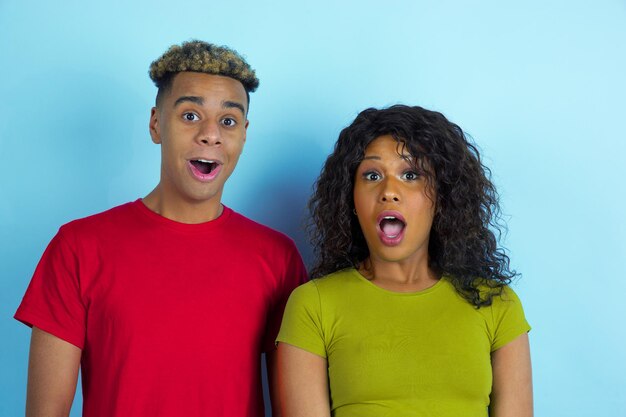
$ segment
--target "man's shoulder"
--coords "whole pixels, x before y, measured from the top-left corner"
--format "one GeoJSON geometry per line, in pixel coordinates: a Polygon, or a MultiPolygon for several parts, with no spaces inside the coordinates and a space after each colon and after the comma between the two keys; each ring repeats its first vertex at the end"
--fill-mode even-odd
{"type": "Polygon", "coordinates": [[[125,203],[108,209],[104,211],[73,220],[61,226],[60,230],[60,234],[84,234],[97,233],[102,230],[110,230],[110,228],[125,228],[132,217],[134,212],[133,206],[136,205],[138,201],[125,203]]]}
{"type": "Polygon", "coordinates": [[[265,241],[269,240],[291,246],[294,244],[292,239],[285,234],[266,225],[260,223],[247,217],[240,213],[233,211],[232,214],[232,220],[237,232],[242,234],[250,238],[264,239],[265,241]]]}

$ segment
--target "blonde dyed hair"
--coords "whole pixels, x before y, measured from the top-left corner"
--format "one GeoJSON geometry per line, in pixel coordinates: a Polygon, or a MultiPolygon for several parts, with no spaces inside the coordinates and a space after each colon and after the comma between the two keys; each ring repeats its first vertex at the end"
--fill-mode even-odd
{"type": "Polygon", "coordinates": [[[259,85],[259,81],[254,71],[246,61],[236,51],[224,46],[220,46],[197,40],[192,40],[178,45],[173,45],[160,57],[150,65],[149,73],[150,77],[159,90],[157,97],[157,102],[160,95],[170,87],[173,77],[180,72],[190,71],[229,77],[241,82],[247,94],[256,90],[259,85]]]}

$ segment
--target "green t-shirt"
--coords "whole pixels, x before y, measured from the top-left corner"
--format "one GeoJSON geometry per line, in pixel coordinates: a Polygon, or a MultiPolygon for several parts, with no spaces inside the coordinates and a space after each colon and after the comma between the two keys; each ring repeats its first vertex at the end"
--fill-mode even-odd
{"type": "Polygon", "coordinates": [[[307,283],[297,288],[289,298],[277,342],[284,342],[327,358],[332,415],[336,417],[377,417],[394,416],[463,417],[486,416],[492,384],[491,353],[530,329],[517,295],[507,286],[501,297],[495,296],[491,306],[477,309],[460,296],[445,276],[427,290],[411,293],[401,293],[385,290],[368,281],[354,269],[350,268],[307,283]]]}

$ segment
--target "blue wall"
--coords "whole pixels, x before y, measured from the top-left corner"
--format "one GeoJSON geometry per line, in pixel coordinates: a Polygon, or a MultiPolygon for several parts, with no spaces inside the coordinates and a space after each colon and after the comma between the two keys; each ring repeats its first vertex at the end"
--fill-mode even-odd
{"type": "MultiPolygon", "coordinates": [[[[514,287],[522,298],[533,329],[531,336],[537,416],[626,416],[626,310],[623,301],[626,290],[625,154],[626,84],[626,4],[623,0],[506,2],[498,1],[336,1],[212,2],[112,1],[89,4],[83,1],[44,2],[3,0],[0,4],[0,332],[0,416],[22,415],[24,405],[29,329],[11,319],[44,247],[62,223],[146,195],[158,181],[160,151],[149,139],[147,124],[155,90],[147,75],[148,65],[172,43],[198,38],[232,46],[248,57],[261,79],[259,91],[252,95],[248,141],[237,171],[226,186],[225,202],[235,209],[291,235],[308,260],[311,252],[301,228],[310,188],[341,127],[349,123],[362,108],[403,102],[440,110],[475,138],[494,174],[510,228],[505,240],[515,268],[524,274],[514,287]]],[[[77,405],[71,415],[81,415],[77,405]]]]}

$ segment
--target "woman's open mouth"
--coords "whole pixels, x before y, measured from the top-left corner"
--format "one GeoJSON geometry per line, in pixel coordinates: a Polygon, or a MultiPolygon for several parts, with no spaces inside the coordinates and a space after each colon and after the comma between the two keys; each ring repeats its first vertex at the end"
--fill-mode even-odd
{"type": "Polygon", "coordinates": [[[378,230],[381,241],[385,244],[391,246],[399,244],[403,238],[406,225],[404,218],[400,213],[396,212],[385,211],[378,216],[378,230]]]}

